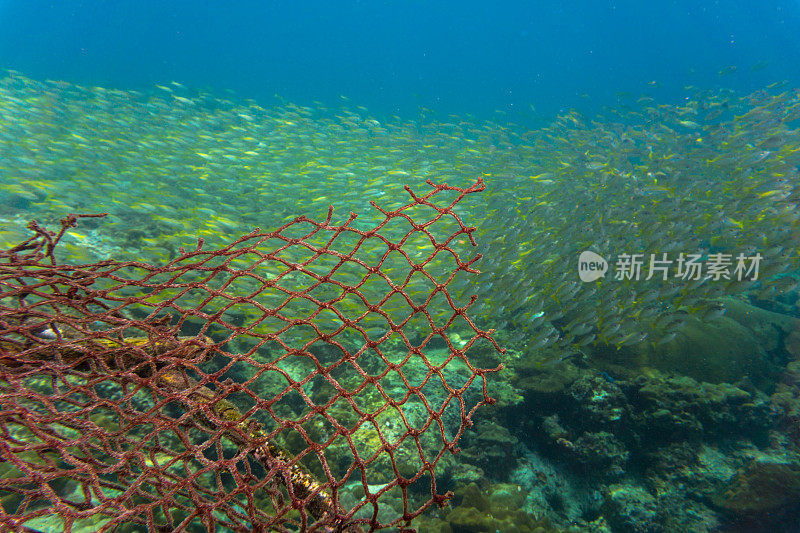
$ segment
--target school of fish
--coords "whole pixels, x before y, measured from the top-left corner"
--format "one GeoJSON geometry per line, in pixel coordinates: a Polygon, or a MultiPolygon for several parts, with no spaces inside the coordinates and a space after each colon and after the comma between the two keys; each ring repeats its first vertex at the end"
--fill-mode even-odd
{"type": "MultiPolygon", "coordinates": [[[[110,258],[167,262],[202,237],[208,249],[223,245],[256,227],[271,230],[302,214],[321,220],[332,204],[336,223],[355,213],[354,227],[369,230],[384,219],[369,203],[393,210],[409,202],[403,185],[424,189],[425,179],[466,187],[482,177],[488,190],[467,198],[456,209],[467,224],[476,226],[481,273],[478,281],[466,275],[454,278],[449,290],[466,298],[480,296],[471,311],[484,325],[504,331],[506,342],[529,353],[604,345],[618,348],[643,342],[666,343],[677,335],[689,315],[712,321],[726,312],[721,297],[733,295],[771,302],[797,290],[799,261],[800,92],[776,84],[749,95],[686,88],[686,99],[675,105],[622,95],[617,105],[592,118],[571,110],[541,128],[436,114],[424,108],[414,121],[393,116],[379,122],[364,108],[344,102],[340,109],[284,103],[267,109],[254,101],[199,92],[174,82],[139,91],[80,86],[60,81],[38,81],[9,70],[0,80],[0,246],[15,244],[26,238],[25,225],[31,218],[50,223],[68,213],[109,212],[109,219],[89,221],[69,232],[60,250],[65,260],[87,262],[110,258]],[[715,278],[678,276],[678,259],[693,254],[702,262],[728,257],[732,268],[715,278]],[[606,277],[587,283],[578,278],[578,256],[587,249],[609,260],[606,277]],[[641,276],[615,277],[614,265],[624,253],[643,258],[641,276]],[[761,258],[757,279],[737,279],[733,271],[737,255],[761,258]],[[671,268],[649,273],[648,268],[657,259],[668,261],[671,268]]],[[[416,238],[405,245],[410,254],[425,258],[435,250],[432,242],[416,238]]],[[[423,275],[409,281],[408,292],[425,294],[433,288],[423,275]]],[[[365,273],[341,273],[343,281],[356,283],[365,273]]],[[[465,242],[453,244],[466,253],[476,252],[465,242]]],[[[386,326],[378,319],[372,327],[380,335],[386,326]]],[[[398,299],[398,314],[408,304],[398,299]]]]}

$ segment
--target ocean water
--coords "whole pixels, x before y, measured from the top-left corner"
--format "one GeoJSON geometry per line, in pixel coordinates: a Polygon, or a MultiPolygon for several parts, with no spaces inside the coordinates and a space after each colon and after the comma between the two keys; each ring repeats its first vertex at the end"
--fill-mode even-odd
{"type": "Polygon", "coordinates": [[[0,529],[58,532],[84,509],[71,531],[97,531],[124,521],[126,530],[147,531],[146,501],[156,501],[160,483],[177,483],[172,519],[155,510],[151,522],[191,531],[248,529],[258,523],[315,531],[286,506],[317,480],[326,490],[299,507],[328,526],[336,513],[369,528],[404,524],[403,503],[426,512],[408,523],[422,532],[567,531],[622,532],[800,532],[800,2],[778,2],[394,2],[0,1],[0,244],[4,251],[31,237],[30,219],[55,232],[66,214],[107,213],[103,218],[81,218],[61,235],[52,259],[62,265],[136,260],[155,266],[102,264],[88,305],[70,276],[38,278],[43,263],[21,266],[22,247],[0,257],[0,529]],[[162,401],[158,387],[185,383],[159,355],[189,355],[209,343],[217,344],[187,372],[203,388],[162,401]],[[167,375],[157,384],[147,370],[121,371],[119,359],[101,358],[125,336],[130,351],[167,375]],[[201,426],[216,414],[219,431],[180,432],[171,421],[205,401],[201,426]],[[169,351],[153,322],[167,312],[174,316],[170,338],[196,347],[169,351]],[[79,365],[86,343],[99,353],[107,376],[79,365]],[[143,428],[143,413],[167,421],[157,443],[143,428]],[[448,508],[429,506],[433,470],[439,495],[452,490],[448,508]],[[20,358],[35,366],[56,350],[62,363],[25,374],[20,358]],[[251,504],[236,488],[270,478],[251,504]],[[234,409],[262,425],[225,427],[234,409]],[[302,465],[282,470],[268,456],[303,457],[302,465]],[[243,438],[276,445],[243,453],[243,438]],[[123,493],[134,478],[145,488],[130,499],[123,493]],[[121,520],[117,511],[138,505],[139,513],[121,520]],[[49,279],[41,293],[29,290],[35,279],[49,279]],[[222,504],[208,490],[235,494],[222,504]],[[229,400],[208,406],[212,390],[229,400]],[[32,492],[47,471],[49,489],[32,492]],[[458,455],[446,453],[461,430],[458,455]],[[127,467],[115,464],[121,452],[131,453],[127,467]],[[145,386],[130,390],[131,371],[145,386]],[[197,486],[180,485],[196,473],[197,486]]]}
{"type": "Polygon", "coordinates": [[[442,112],[490,117],[497,111],[527,118],[531,112],[543,120],[571,107],[591,111],[616,103],[616,93],[652,93],[674,103],[682,99],[685,85],[732,88],[749,92],[777,80],[799,81],[800,50],[795,36],[800,15],[796,2],[783,1],[759,3],[682,1],[647,4],[632,1],[504,2],[501,7],[483,3],[375,2],[239,2],[235,7],[215,2],[57,2],[5,0],[0,6],[0,51],[4,67],[18,70],[34,78],[53,78],[80,84],[142,89],[173,80],[192,86],[234,91],[241,96],[267,102],[276,95],[306,106],[316,101],[335,106],[343,95],[377,115],[413,116],[421,105],[442,112]]]}

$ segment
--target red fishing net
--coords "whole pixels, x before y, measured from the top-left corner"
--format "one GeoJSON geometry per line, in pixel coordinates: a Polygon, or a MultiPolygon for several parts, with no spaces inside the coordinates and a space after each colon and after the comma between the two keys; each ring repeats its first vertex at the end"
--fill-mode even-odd
{"type": "Polygon", "coordinates": [[[165,265],[110,260],[78,266],[57,263],[58,240],[81,217],[67,216],[58,235],[31,222],[32,239],[0,254],[0,527],[12,531],[362,531],[395,525],[403,529],[430,504],[444,504],[450,495],[437,488],[435,470],[446,453],[457,451],[456,444],[478,406],[491,402],[486,391],[486,374],[496,370],[473,367],[466,353],[500,349],[466,314],[472,300],[461,301],[452,287],[468,285],[476,257],[463,259],[457,251],[471,242],[473,229],[464,225],[454,209],[466,195],[484,189],[481,181],[467,189],[438,185],[422,197],[407,189],[412,201],[396,210],[379,210],[382,221],[372,229],[357,229],[354,215],[340,225],[332,223],[332,209],[323,222],[300,217],[271,233],[251,232],[222,249],[185,251],[165,265]]]}

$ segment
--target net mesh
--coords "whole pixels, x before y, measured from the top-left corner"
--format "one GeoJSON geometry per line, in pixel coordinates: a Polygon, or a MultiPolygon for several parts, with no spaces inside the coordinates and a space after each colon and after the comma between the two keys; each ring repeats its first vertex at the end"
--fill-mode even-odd
{"type": "Polygon", "coordinates": [[[362,531],[394,526],[407,531],[411,520],[432,504],[442,504],[451,496],[437,488],[435,470],[445,454],[454,451],[476,408],[491,401],[485,387],[489,369],[473,367],[466,353],[499,349],[490,334],[472,323],[467,312],[475,297],[462,302],[450,287],[477,274],[471,265],[478,257],[463,259],[458,250],[471,242],[474,228],[465,226],[454,208],[466,195],[484,189],[480,181],[467,189],[435,184],[426,195],[411,194],[409,204],[391,211],[376,206],[382,220],[372,229],[357,229],[354,214],[341,224],[332,224],[332,208],[322,222],[300,217],[270,233],[254,231],[219,250],[203,250],[203,242],[163,265],[111,260],[77,266],[56,262],[57,241],[81,216],[66,217],[58,234],[31,223],[33,237],[0,256],[0,529],[19,531],[362,531]]]}

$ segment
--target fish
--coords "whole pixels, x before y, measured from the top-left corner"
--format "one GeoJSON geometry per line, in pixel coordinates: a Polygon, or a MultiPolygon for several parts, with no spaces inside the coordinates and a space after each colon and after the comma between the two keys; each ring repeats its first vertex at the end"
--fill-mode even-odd
{"type": "MultiPolygon", "coordinates": [[[[679,103],[667,102],[650,95],[619,95],[620,104],[592,117],[568,110],[538,128],[525,128],[500,115],[490,121],[420,110],[420,117],[376,116],[352,98],[327,107],[318,103],[298,105],[276,97],[274,105],[198,90],[176,81],[139,92],[34,80],[15,73],[0,79],[0,215],[4,242],[25,230],[17,215],[58,218],[69,212],[111,211],[105,233],[79,230],[64,244],[67,257],[158,260],[203,235],[205,246],[224,247],[233,235],[257,227],[278,228],[302,214],[324,220],[329,205],[334,205],[334,221],[343,223],[351,212],[358,215],[348,228],[370,233],[360,253],[373,259],[385,253],[377,234],[403,235],[402,224],[378,227],[387,218],[374,208],[401,209],[410,201],[403,185],[426,191],[425,179],[466,187],[482,175],[488,189],[457,208],[465,224],[475,228],[460,246],[483,255],[478,283],[452,280],[455,295],[468,301],[474,294],[483,325],[514,324],[513,342],[551,350],[579,348],[588,354],[598,345],[670,342],[692,319],[720,319],[722,310],[713,304],[723,295],[774,298],[793,287],[799,260],[800,134],[793,126],[800,117],[798,95],[777,83],[749,94],[692,87],[679,103]],[[605,278],[587,284],[579,279],[574,257],[589,249],[610,260],[626,253],[672,260],[666,281],[658,272],[650,279],[615,280],[613,261],[605,278]],[[752,283],[674,275],[681,252],[705,264],[712,253],[754,255],[763,254],[759,278],[752,283]]],[[[407,242],[407,257],[387,257],[387,272],[407,275],[410,260],[432,269],[444,269],[448,259],[440,241],[407,242]]],[[[430,284],[414,275],[406,288],[416,296],[430,289],[430,284]]],[[[291,280],[276,266],[270,269],[270,279],[291,280]]],[[[365,273],[342,278],[358,283],[365,273]]],[[[722,75],[738,72],[732,65],[722,75]]]]}

